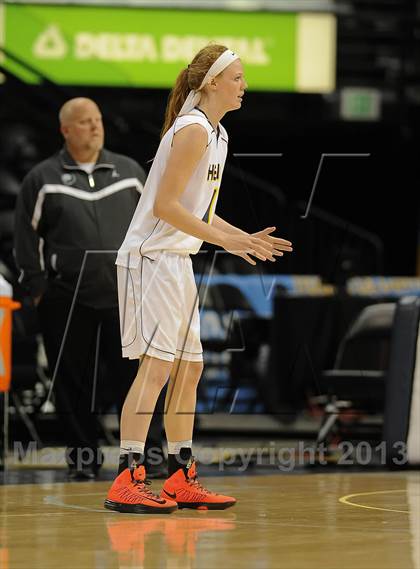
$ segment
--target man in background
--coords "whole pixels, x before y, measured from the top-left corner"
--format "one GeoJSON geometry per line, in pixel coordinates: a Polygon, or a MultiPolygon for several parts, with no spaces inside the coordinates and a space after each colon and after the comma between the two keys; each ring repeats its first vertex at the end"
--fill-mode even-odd
{"type": "Polygon", "coordinates": [[[54,401],[62,435],[67,445],[66,458],[71,479],[95,478],[103,461],[103,456],[98,443],[101,431],[98,414],[114,404],[120,412],[126,394],[137,371],[139,361],[122,359],[116,283],[115,254],[122,242],[138,202],[146,177],[144,170],[131,158],[104,149],[104,129],[100,110],[94,101],[86,98],[75,98],[66,102],[59,112],[60,130],[64,138],[64,147],[56,154],[34,167],[25,178],[17,201],[15,224],[15,255],[20,274],[20,282],[32,297],[38,309],[39,320],[53,384],[54,401]]]}

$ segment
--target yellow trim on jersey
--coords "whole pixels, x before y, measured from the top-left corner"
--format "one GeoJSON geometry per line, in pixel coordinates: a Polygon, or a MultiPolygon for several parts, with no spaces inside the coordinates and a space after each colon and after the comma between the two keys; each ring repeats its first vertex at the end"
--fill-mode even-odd
{"type": "Polygon", "coordinates": [[[215,206],[217,199],[219,191],[219,187],[216,187],[213,192],[213,194],[208,210],[208,218],[207,223],[210,224],[214,215],[215,206]]]}

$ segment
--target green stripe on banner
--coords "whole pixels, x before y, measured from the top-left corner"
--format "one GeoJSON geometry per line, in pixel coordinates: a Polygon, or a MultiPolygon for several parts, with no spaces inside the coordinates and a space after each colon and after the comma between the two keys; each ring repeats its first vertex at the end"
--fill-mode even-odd
{"type": "MultiPolygon", "coordinates": [[[[5,6],[2,4],[0,4],[0,48],[4,46],[4,38],[5,18],[5,6]]],[[[0,65],[4,65],[4,56],[2,52],[0,50],[0,65]]],[[[4,80],[4,76],[1,72],[0,75],[0,82],[1,84],[4,80]]]]}
{"type": "MultiPolygon", "coordinates": [[[[302,79],[302,50],[298,34],[298,20],[303,16],[291,13],[245,13],[216,11],[44,5],[19,5],[6,5],[5,32],[5,47],[12,53],[34,67],[50,79],[60,84],[147,87],[171,87],[180,69],[188,63],[199,49],[210,41],[225,44],[238,53],[246,66],[246,77],[251,90],[285,91],[308,90],[314,85],[314,93],[334,89],[334,81],[325,82],[324,78],[331,67],[331,53],[335,55],[335,33],[323,38],[326,56],[316,60],[316,74],[320,78],[305,83],[302,79]],[[299,82],[296,74],[300,68],[299,82]]],[[[6,66],[28,82],[34,82],[34,78],[7,59],[6,66]]],[[[319,18],[335,19],[333,15],[319,14],[319,18]]],[[[306,65],[314,75],[313,65],[306,65]]]]}

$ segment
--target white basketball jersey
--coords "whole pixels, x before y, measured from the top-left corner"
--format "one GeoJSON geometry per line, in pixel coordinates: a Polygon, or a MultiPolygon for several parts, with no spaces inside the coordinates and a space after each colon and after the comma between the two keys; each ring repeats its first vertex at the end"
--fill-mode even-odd
{"type": "Polygon", "coordinates": [[[153,215],[153,209],[159,185],[166,167],[174,136],[181,129],[189,125],[197,123],[203,126],[208,134],[208,144],[205,152],[190,179],[180,199],[180,203],[194,215],[207,223],[211,223],[217,202],[221,180],[226,158],[228,137],[225,128],[220,124],[217,133],[203,112],[195,108],[191,113],[177,118],[171,128],[167,131],[162,139],[155,157],[140,199],[123,243],[119,249],[116,264],[127,267],[134,268],[138,266],[141,256],[153,257],[153,252],[162,250],[176,252],[183,254],[196,254],[202,245],[202,240],[187,234],[153,215]]]}

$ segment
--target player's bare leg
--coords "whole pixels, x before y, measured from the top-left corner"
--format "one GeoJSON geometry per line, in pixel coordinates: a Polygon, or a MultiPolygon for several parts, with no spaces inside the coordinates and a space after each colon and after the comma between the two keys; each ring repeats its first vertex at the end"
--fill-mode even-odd
{"type": "Polygon", "coordinates": [[[197,387],[201,377],[204,363],[175,359],[170,375],[165,402],[165,412],[164,421],[166,434],[169,441],[180,441],[192,439],[196,401],[196,397],[197,387]]]}
{"type": "Polygon", "coordinates": [[[176,449],[176,453],[168,454],[169,476],[164,485],[161,497],[169,500],[175,500],[180,508],[205,509],[224,509],[237,503],[235,498],[213,493],[202,486],[197,480],[196,467],[191,448],[196,400],[196,392],[203,368],[202,362],[190,362],[183,360],[175,360],[168,387],[165,405],[165,427],[168,440],[168,449],[176,449]]]}
{"type": "Polygon", "coordinates": [[[145,441],[147,436],[151,420],[159,394],[167,382],[172,369],[173,363],[145,355],[141,360],[138,372],[124,403],[121,419],[121,439],[145,441]]]}
{"type": "Polygon", "coordinates": [[[172,366],[172,362],[168,362],[152,357],[144,356],[139,367],[138,373],[127,396],[123,409],[121,421],[121,430],[122,448],[128,441],[130,448],[120,456],[119,474],[113,483],[108,493],[105,503],[105,507],[110,510],[128,513],[170,513],[178,507],[173,500],[160,497],[152,493],[148,487],[145,468],[142,464],[144,457],[144,446],[152,415],[159,395],[168,378],[172,366]]]}

